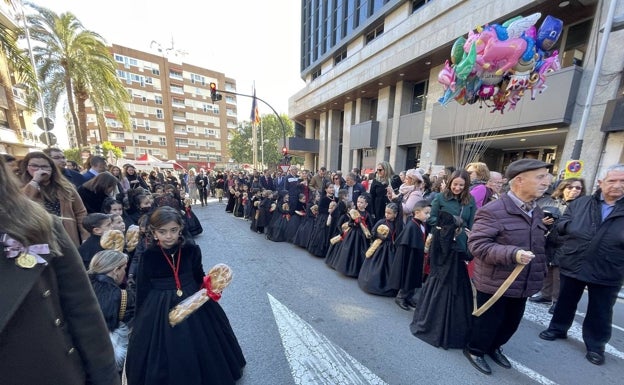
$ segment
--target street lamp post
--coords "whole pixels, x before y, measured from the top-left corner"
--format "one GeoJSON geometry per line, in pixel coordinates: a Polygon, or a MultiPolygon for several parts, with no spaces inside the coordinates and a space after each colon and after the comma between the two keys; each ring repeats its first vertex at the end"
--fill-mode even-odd
{"type": "Polygon", "coordinates": [[[614,16],[617,0],[611,0],[607,16],[606,24],[601,30],[603,34],[598,51],[594,70],[592,74],[588,91],[578,132],[576,141],[575,141],[571,157],[571,160],[580,160],[582,146],[583,144],[584,133],[586,128],[593,99],[604,57],[606,53],[607,46],[610,33],[614,30],[622,29],[622,18],[619,17],[614,28],[614,16]]]}
{"type": "MultiPolygon", "coordinates": [[[[240,96],[248,97],[258,99],[256,100],[260,101],[270,108],[280,123],[282,129],[283,137],[283,145],[286,146],[286,127],[283,121],[280,116],[274,108],[268,103],[262,99],[254,95],[251,95],[239,93],[231,91],[228,91],[215,89],[215,90],[218,94],[218,92],[229,94],[240,96]]],[[[285,157],[284,161],[287,161],[286,157],[285,157]]]]}

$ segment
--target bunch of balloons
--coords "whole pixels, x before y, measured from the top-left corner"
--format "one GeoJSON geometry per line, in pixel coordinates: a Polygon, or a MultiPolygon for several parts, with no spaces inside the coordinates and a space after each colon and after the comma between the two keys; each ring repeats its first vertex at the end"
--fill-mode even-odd
{"type": "Polygon", "coordinates": [[[530,92],[532,100],[546,89],[546,73],[559,70],[561,66],[559,60],[558,51],[551,51],[560,37],[563,25],[561,20],[549,15],[545,17],[539,29],[534,26],[542,16],[540,12],[525,17],[517,16],[501,24],[486,25],[469,32],[467,38],[461,36],[454,43],[451,50],[451,59],[446,61],[445,65],[438,75],[438,80],[444,87],[444,95],[438,100],[443,106],[454,100],[463,105],[478,102],[492,108],[492,112],[499,111],[503,113],[506,107],[513,110],[526,91],[530,92]]]}

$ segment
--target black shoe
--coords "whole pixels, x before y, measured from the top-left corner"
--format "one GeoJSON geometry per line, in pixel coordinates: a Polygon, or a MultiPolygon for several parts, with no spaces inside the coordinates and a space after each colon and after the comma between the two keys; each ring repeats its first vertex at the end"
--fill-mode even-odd
{"type": "Polygon", "coordinates": [[[408,299],[405,301],[408,307],[412,310],[413,310],[417,308],[416,303],[413,299],[408,299]]]}
{"type": "Polygon", "coordinates": [[[511,363],[509,361],[502,353],[501,349],[499,348],[494,350],[494,352],[488,354],[492,359],[495,363],[504,368],[508,369],[512,367],[511,363]]]}
{"type": "Polygon", "coordinates": [[[588,351],[585,357],[590,362],[595,365],[600,365],[604,364],[605,358],[603,353],[596,352],[592,351],[588,351]]]}
{"type": "Polygon", "coordinates": [[[474,367],[479,371],[485,374],[489,375],[492,373],[491,369],[489,365],[486,361],[484,357],[476,356],[470,353],[468,349],[466,347],[463,351],[463,352],[465,356],[474,367]]]}
{"type": "Polygon", "coordinates": [[[402,309],[408,311],[410,310],[409,306],[406,299],[396,297],[395,299],[395,303],[402,309]]]}
{"type": "Polygon", "coordinates": [[[566,333],[563,333],[548,329],[543,331],[539,334],[540,338],[544,340],[553,341],[557,339],[566,339],[567,337],[566,333]]]}
{"type": "Polygon", "coordinates": [[[537,303],[548,303],[552,302],[552,299],[550,298],[545,297],[541,295],[534,297],[529,297],[529,301],[537,303]]]}
{"type": "Polygon", "coordinates": [[[556,301],[553,301],[553,302],[551,306],[548,311],[549,314],[554,314],[555,307],[556,305],[556,301]]]}

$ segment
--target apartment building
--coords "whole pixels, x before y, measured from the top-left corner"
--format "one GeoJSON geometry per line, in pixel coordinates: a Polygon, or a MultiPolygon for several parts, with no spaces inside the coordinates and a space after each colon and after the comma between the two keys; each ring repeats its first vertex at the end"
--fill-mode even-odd
{"type": "Polygon", "coordinates": [[[591,185],[600,170],[611,164],[624,161],[624,113],[622,71],[624,63],[624,32],[612,27],[606,41],[606,52],[601,68],[595,68],[611,3],[615,2],[615,16],[624,15],[624,1],[610,0],[530,1],[454,0],[302,0],[301,75],[307,85],[289,99],[289,115],[296,123],[296,135],[287,143],[290,151],[305,158],[305,167],[313,169],[326,165],[329,169],[373,168],[379,161],[387,160],[397,170],[435,165],[463,166],[462,162],[478,159],[486,162],[491,169],[503,171],[510,162],[525,156],[554,163],[555,174],[570,160],[575,143],[582,143],[580,157],[584,164],[582,175],[591,185]],[[548,88],[533,100],[526,94],[514,109],[501,113],[483,104],[460,105],[453,101],[444,107],[438,101],[444,90],[437,77],[450,55],[453,42],[478,26],[503,22],[519,15],[526,16],[537,12],[548,15],[561,19],[565,25],[555,48],[559,52],[562,68],[546,77],[548,88]],[[579,130],[592,75],[599,70],[594,94],[591,100],[586,127],[579,130]]]}
{"type": "Polygon", "coordinates": [[[118,67],[117,74],[126,87],[131,97],[128,107],[131,117],[132,127],[124,127],[111,115],[106,115],[106,130],[99,130],[93,108],[88,108],[88,118],[89,140],[92,145],[107,141],[122,149],[125,159],[133,160],[147,154],[164,161],[175,161],[187,169],[191,167],[217,169],[227,168],[229,159],[227,145],[229,132],[237,127],[237,104],[235,95],[223,93],[223,100],[213,103],[210,96],[210,83],[215,82],[219,90],[236,92],[236,81],[218,72],[187,63],[176,63],[177,58],[170,58],[114,44],[110,48],[118,67]]]}
{"type": "MultiPolygon", "coordinates": [[[[3,54],[0,54],[0,154],[10,154],[20,159],[33,149],[45,147],[44,141],[48,137],[39,129],[35,123],[36,116],[27,108],[26,99],[26,91],[23,86],[15,82],[10,69],[3,54]]],[[[17,30],[19,27],[16,21],[16,12],[11,5],[5,2],[0,2],[0,24],[9,30],[17,30]]]]}

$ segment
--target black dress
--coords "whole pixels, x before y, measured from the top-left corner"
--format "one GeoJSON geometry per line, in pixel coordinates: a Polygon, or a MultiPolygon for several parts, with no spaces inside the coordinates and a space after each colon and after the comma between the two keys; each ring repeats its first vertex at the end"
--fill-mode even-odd
{"type": "Polygon", "coordinates": [[[235,203],[236,203],[236,197],[234,191],[234,187],[232,187],[225,191],[225,194],[228,200],[225,209],[226,212],[231,213],[233,212],[235,203]]]}
{"type": "Polygon", "coordinates": [[[272,217],[271,208],[272,200],[264,196],[260,202],[258,209],[257,216],[256,228],[258,233],[263,233],[271,221],[272,217]]]}
{"type": "Polygon", "coordinates": [[[334,200],[326,195],[320,199],[318,207],[319,207],[319,213],[315,221],[314,228],[307,247],[308,252],[313,255],[321,258],[325,257],[329,246],[330,232],[330,228],[327,224],[327,219],[329,216],[329,203],[334,200]]]}
{"type": "Polygon", "coordinates": [[[381,219],[375,225],[372,231],[373,239],[378,238],[377,233],[377,228],[381,225],[385,225],[389,227],[389,232],[387,236],[371,257],[365,259],[360,270],[358,277],[358,285],[364,291],[371,294],[383,296],[395,296],[397,292],[396,288],[391,287],[389,279],[391,267],[395,258],[395,248],[394,243],[395,235],[395,222],[381,219]]]}
{"type": "Polygon", "coordinates": [[[176,284],[172,269],[167,260],[173,253],[177,263],[178,248],[162,250],[157,246],[150,247],[142,256],[138,272],[136,305],[137,309],[126,362],[126,371],[129,385],[149,384],[186,385],[193,384],[218,385],[233,384],[242,376],[242,370],[246,363],[243,354],[225,313],[218,303],[211,300],[207,302],[185,320],[172,328],[168,322],[168,312],[182,300],[199,290],[204,276],[201,260],[201,252],[198,246],[185,244],[182,249],[179,265],[179,278],[183,294],[180,298],[176,294],[176,284]]]}
{"type": "Polygon", "coordinates": [[[424,250],[425,240],[427,233],[427,225],[410,216],[404,226],[402,231],[398,235],[395,242],[396,251],[394,261],[391,266],[390,271],[390,284],[394,289],[403,291],[407,293],[413,292],[416,288],[422,288],[424,263],[424,250]],[[426,230],[423,232],[422,227],[426,230]]]}
{"type": "Polygon", "coordinates": [[[306,207],[305,202],[297,201],[294,205],[294,209],[290,209],[290,218],[286,227],[285,236],[288,243],[293,243],[297,231],[301,225],[306,212],[306,207]],[[305,214],[301,216],[299,213],[305,214]]]}
{"type": "MultiPolygon", "coordinates": [[[[339,217],[337,221],[333,220],[331,225],[329,246],[325,258],[325,262],[330,268],[335,269],[335,265],[340,255],[343,244],[344,239],[348,231],[342,229],[343,224],[348,223],[349,219],[349,215],[344,214],[339,217]],[[332,244],[331,239],[338,235],[341,235],[341,240],[332,244]],[[340,233],[338,229],[341,231],[340,233]]],[[[336,212],[337,210],[333,211],[336,212]]]]}
{"type": "Polygon", "coordinates": [[[290,218],[289,210],[285,208],[286,202],[279,204],[277,204],[276,209],[273,214],[276,218],[266,233],[266,238],[272,241],[277,242],[286,242],[286,231],[290,218]]]}
{"type": "Polygon", "coordinates": [[[466,346],[468,332],[471,326],[472,298],[472,291],[465,263],[458,255],[454,239],[455,227],[453,215],[440,211],[437,222],[437,226],[433,230],[433,236],[429,254],[431,271],[416,301],[416,308],[410,328],[412,333],[418,338],[436,347],[449,348],[462,348],[466,346]]]}
{"type": "Polygon", "coordinates": [[[293,239],[293,244],[303,248],[306,248],[309,242],[311,234],[313,230],[316,215],[308,207],[306,214],[306,216],[302,218],[301,223],[293,239]]]}
{"type": "Polygon", "coordinates": [[[340,251],[333,265],[334,269],[346,276],[357,278],[365,258],[365,254],[369,246],[369,241],[366,237],[362,226],[365,226],[370,231],[371,226],[370,215],[365,211],[358,211],[360,215],[358,219],[348,221],[351,229],[344,237],[340,251]]]}

